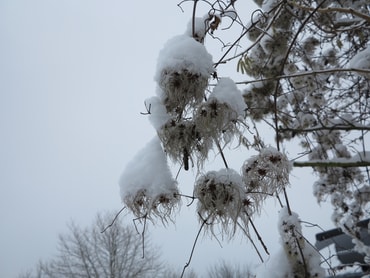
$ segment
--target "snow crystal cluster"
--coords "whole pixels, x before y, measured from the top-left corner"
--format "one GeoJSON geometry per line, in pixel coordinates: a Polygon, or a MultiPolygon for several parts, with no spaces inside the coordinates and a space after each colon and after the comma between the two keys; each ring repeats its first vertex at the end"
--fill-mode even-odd
{"type": "Polygon", "coordinates": [[[157,71],[155,76],[155,80],[161,90],[157,91],[169,114],[180,115],[185,112],[185,109],[202,101],[204,97],[205,90],[208,84],[208,80],[213,70],[213,65],[212,58],[203,45],[187,35],[179,35],[169,40],[161,51],[158,58],[157,71]]]}

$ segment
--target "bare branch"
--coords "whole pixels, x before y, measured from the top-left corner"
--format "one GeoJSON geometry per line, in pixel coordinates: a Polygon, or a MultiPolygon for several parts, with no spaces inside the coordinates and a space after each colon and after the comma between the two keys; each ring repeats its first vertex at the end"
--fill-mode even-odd
{"type": "MultiPolygon", "coordinates": [[[[331,12],[338,13],[344,13],[353,15],[363,19],[370,23],[370,16],[366,14],[364,14],[358,11],[351,8],[335,7],[328,7],[324,8],[320,8],[316,10],[317,12],[322,13],[333,13],[331,12]]],[[[316,9],[315,8],[304,6],[297,4],[296,1],[288,1],[288,5],[292,5],[300,9],[308,11],[312,11],[316,9]]]]}
{"type": "Polygon", "coordinates": [[[115,216],[111,223],[102,230],[101,233],[104,233],[108,228],[112,227],[116,220],[120,214],[126,207],[127,206],[122,207],[121,209],[115,216]]]}
{"type": "Polygon", "coordinates": [[[293,166],[296,167],[340,167],[344,168],[353,167],[366,167],[370,166],[370,161],[354,161],[356,162],[350,161],[347,162],[343,161],[311,161],[299,162],[295,161],[297,162],[293,162],[293,166]]]}
{"type": "Polygon", "coordinates": [[[265,78],[256,80],[251,80],[239,82],[234,82],[239,85],[244,84],[249,84],[253,83],[266,81],[277,80],[288,78],[292,78],[304,76],[314,75],[318,75],[327,73],[346,72],[355,72],[365,74],[370,74],[370,70],[368,69],[348,68],[331,68],[333,69],[329,69],[310,71],[305,71],[291,74],[287,75],[280,75],[269,78],[265,78]]]}
{"type": "MultiPolygon", "coordinates": [[[[194,241],[190,256],[183,269],[182,273],[180,277],[182,278],[184,275],[186,268],[190,265],[191,259],[192,259],[195,248],[197,242],[201,232],[204,226],[207,222],[208,218],[204,220],[203,221],[196,236],[195,241],[194,241]]],[[[201,217],[200,214],[199,216],[201,217]]]]}
{"type": "Polygon", "coordinates": [[[283,132],[288,131],[295,132],[293,133],[298,133],[313,132],[323,130],[341,130],[346,131],[355,130],[366,131],[370,131],[370,126],[347,125],[340,124],[336,125],[328,126],[321,126],[309,128],[300,129],[290,128],[279,128],[279,131],[283,132]]]}

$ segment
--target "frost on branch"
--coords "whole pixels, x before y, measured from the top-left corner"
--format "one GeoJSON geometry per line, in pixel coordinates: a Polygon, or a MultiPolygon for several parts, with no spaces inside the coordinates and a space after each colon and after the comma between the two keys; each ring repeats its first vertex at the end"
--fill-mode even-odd
{"type": "Polygon", "coordinates": [[[120,185],[121,197],[126,206],[130,209],[137,218],[147,218],[153,220],[153,215],[158,217],[165,222],[170,219],[174,209],[179,205],[179,192],[177,187],[177,183],[173,178],[167,163],[167,159],[162,149],[158,138],[154,138],[129,162],[121,176],[119,183],[120,185]]]}
{"type": "Polygon", "coordinates": [[[246,187],[246,192],[251,195],[258,208],[260,206],[262,201],[266,199],[269,195],[279,194],[289,183],[289,173],[292,167],[286,156],[274,148],[272,147],[268,147],[261,150],[258,155],[253,156],[244,162],[242,169],[243,181],[246,187]]]}
{"type": "Polygon", "coordinates": [[[222,234],[227,234],[231,236],[235,233],[236,227],[239,220],[247,227],[248,220],[253,212],[252,204],[244,193],[242,177],[235,171],[231,169],[222,169],[218,171],[212,171],[200,176],[196,182],[194,190],[194,195],[198,200],[198,213],[200,217],[200,221],[209,224],[205,227],[210,229],[213,234],[214,225],[221,224],[222,234]]]}

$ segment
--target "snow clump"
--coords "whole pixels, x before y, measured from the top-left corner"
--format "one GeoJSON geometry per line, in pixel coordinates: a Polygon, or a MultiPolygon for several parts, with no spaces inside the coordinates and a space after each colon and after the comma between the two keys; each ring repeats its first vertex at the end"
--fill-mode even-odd
{"type": "Polygon", "coordinates": [[[207,51],[203,45],[187,35],[179,35],[169,40],[159,54],[155,79],[161,89],[157,92],[164,103],[168,113],[182,114],[187,106],[199,103],[203,100],[209,77],[214,72],[212,57],[207,51]]]}
{"type": "Polygon", "coordinates": [[[297,213],[291,212],[284,206],[279,213],[278,227],[281,238],[283,248],[290,264],[289,273],[281,277],[325,277],[325,270],[320,266],[321,262],[319,253],[311,245],[307,243],[303,236],[300,220],[297,213]]]}
{"type": "Polygon", "coordinates": [[[351,68],[365,69],[369,70],[370,68],[370,46],[369,46],[364,50],[362,51],[357,53],[350,61],[349,64],[351,68]]]}
{"type": "Polygon", "coordinates": [[[120,187],[121,197],[128,209],[130,209],[137,218],[147,218],[153,221],[152,215],[157,216],[163,221],[170,219],[174,208],[179,204],[179,191],[177,186],[177,182],[173,178],[168,165],[166,156],[161,147],[159,139],[155,137],[128,163],[120,178],[119,183],[120,187]]]}
{"type": "Polygon", "coordinates": [[[195,123],[202,136],[206,138],[211,138],[217,140],[222,136],[226,142],[235,134],[239,131],[238,130],[236,125],[237,121],[244,118],[245,111],[247,107],[243,99],[241,92],[237,88],[234,82],[229,78],[221,78],[209,96],[206,102],[202,103],[197,110],[195,116],[195,123]]]}

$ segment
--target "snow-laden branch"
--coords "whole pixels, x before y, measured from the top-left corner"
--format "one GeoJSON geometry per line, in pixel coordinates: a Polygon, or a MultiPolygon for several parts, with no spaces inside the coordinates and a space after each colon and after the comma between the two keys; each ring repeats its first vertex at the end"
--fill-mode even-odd
{"type": "Polygon", "coordinates": [[[293,166],[296,167],[340,167],[344,168],[353,167],[365,167],[370,166],[370,160],[368,161],[340,161],[328,160],[326,161],[313,161],[293,162],[293,166]]]}
{"type": "Polygon", "coordinates": [[[259,79],[237,82],[234,83],[239,84],[248,84],[266,81],[277,80],[288,78],[303,77],[301,76],[318,75],[327,73],[346,72],[353,72],[365,74],[370,74],[370,69],[350,68],[334,68],[332,69],[328,69],[311,71],[307,71],[286,75],[280,75],[269,78],[259,79]]]}
{"type": "Polygon", "coordinates": [[[351,167],[365,167],[370,166],[370,152],[362,152],[350,158],[336,158],[325,160],[319,160],[303,161],[301,162],[297,161],[293,162],[293,166],[296,167],[340,167],[344,168],[351,167]]]}
{"type": "MultiPolygon", "coordinates": [[[[356,16],[365,20],[370,23],[370,16],[366,14],[364,14],[358,11],[351,8],[337,7],[327,7],[325,8],[320,8],[316,10],[317,12],[322,13],[333,13],[331,12],[339,13],[352,14],[350,15],[356,16]]],[[[304,6],[297,4],[296,1],[288,1],[288,5],[292,5],[300,9],[308,11],[312,11],[316,9],[315,8],[304,6]]]]}
{"type": "Polygon", "coordinates": [[[341,125],[323,126],[318,126],[310,128],[299,129],[293,128],[279,128],[279,131],[284,132],[289,131],[297,133],[313,132],[323,130],[341,130],[346,131],[355,130],[366,131],[370,131],[370,126],[362,125],[356,125],[350,124],[346,125],[340,124],[341,125]]]}

